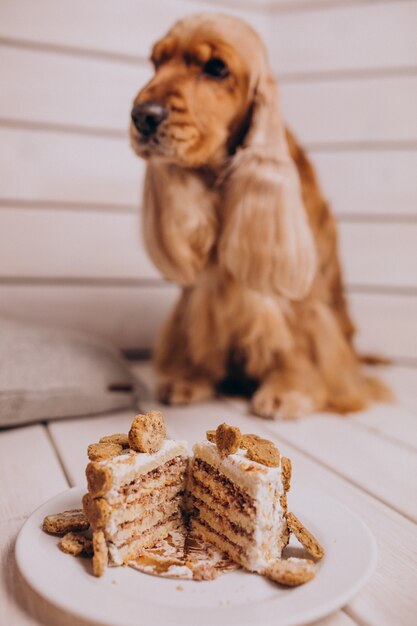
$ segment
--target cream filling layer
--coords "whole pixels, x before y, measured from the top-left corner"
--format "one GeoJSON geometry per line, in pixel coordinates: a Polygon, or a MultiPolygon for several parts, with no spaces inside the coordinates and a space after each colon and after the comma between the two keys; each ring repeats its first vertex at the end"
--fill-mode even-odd
{"type": "Polygon", "coordinates": [[[184,486],[180,483],[171,487],[164,488],[154,494],[144,502],[139,501],[126,507],[123,506],[110,510],[110,514],[104,526],[105,533],[109,537],[115,535],[118,531],[121,525],[140,521],[144,518],[150,518],[157,509],[173,501],[177,502],[178,510],[180,507],[182,498],[181,497],[184,486]]]}
{"type": "Polygon", "coordinates": [[[162,522],[173,515],[180,515],[180,500],[178,497],[173,500],[165,503],[161,505],[150,514],[141,519],[126,523],[117,528],[113,534],[107,535],[107,539],[118,545],[120,545],[127,542],[162,522]]]}
{"type": "Polygon", "coordinates": [[[152,527],[137,537],[133,537],[127,542],[122,545],[118,546],[110,542],[108,544],[109,557],[112,565],[122,565],[139,554],[141,550],[151,547],[161,540],[167,537],[169,533],[182,525],[182,519],[177,516],[173,516],[165,520],[161,523],[152,527]]]}

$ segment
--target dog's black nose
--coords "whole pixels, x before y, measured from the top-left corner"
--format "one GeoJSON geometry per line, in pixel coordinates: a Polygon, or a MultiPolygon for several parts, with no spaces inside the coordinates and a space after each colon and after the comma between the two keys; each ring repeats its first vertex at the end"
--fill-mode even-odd
{"type": "Polygon", "coordinates": [[[146,101],[133,107],[131,114],[132,121],[138,131],[142,134],[148,136],[155,133],[159,124],[168,116],[168,110],[160,103],[156,101],[146,101]]]}

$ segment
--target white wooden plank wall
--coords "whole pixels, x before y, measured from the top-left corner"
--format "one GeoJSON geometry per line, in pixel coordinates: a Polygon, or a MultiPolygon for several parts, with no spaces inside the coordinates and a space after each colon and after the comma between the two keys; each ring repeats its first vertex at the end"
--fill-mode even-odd
{"type": "Polygon", "coordinates": [[[417,0],[380,1],[252,0],[220,0],[207,4],[193,0],[156,0],[152,2],[105,0],[100,1],[4,0],[0,5],[0,77],[3,87],[0,102],[0,312],[99,332],[126,348],[151,347],[161,323],[175,297],[175,288],[163,282],[147,259],[141,244],[138,210],[144,165],[131,154],[126,137],[131,98],[151,73],[146,61],[150,46],[179,17],[196,11],[219,10],[233,12],[247,18],[265,38],[280,83],[285,117],[316,163],[324,189],[339,220],[342,256],[362,349],[386,353],[409,367],[417,364],[417,182],[417,40],[415,36],[417,0]]]}

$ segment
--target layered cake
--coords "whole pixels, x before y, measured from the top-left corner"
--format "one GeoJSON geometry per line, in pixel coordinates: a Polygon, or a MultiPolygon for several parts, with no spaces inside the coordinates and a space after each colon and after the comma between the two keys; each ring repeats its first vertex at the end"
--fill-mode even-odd
{"type": "Polygon", "coordinates": [[[290,488],[291,460],[281,456],[273,442],[252,434],[242,434],[238,428],[223,423],[214,431],[207,431],[207,440],[194,445],[192,458],[188,458],[186,442],[167,439],[163,415],[157,411],[151,411],[144,415],[136,415],[128,434],[117,434],[104,437],[88,448],[89,463],[86,470],[88,492],[83,499],[83,511],[75,510],[45,517],[43,528],[46,532],[63,536],[59,544],[61,550],[75,556],[93,556],[93,574],[101,576],[108,565],[127,564],[146,573],[202,580],[212,579],[238,565],[288,586],[303,584],[315,576],[316,566],[312,559],[280,557],[292,533],[316,562],[322,558],[324,551],[318,541],[287,508],[287,494],[290,488]]]}
{"type": "Polygon", "coordinates": [[[152,546],[182,524],[182,506],[185,474],[187,466],[187,450],[185,442],[166,439],[165,425],[161,413],[151,412],[146,415],[140,415],[135,418],[129,435],[114,435],[102,438],[98,444],[93,444],[88,448],[91,460],[86,469],[88,492],[83,499],[84,512],[96,536],[101,532],[108,552],[109,565],[123,565],[145,548],[152,546]]]}
{"type": "Polygon", "coordinates": [[[272,560],[279,558],[288,541],[289,534],[286,517],[286,491],[289,487],[288,464],[282,462],[279,452],[273,443],[253,435],[241,435],[238,429],[223,424],[214,432],[208,433],[209,441],[194,445],[187,484],[187,503],[189,510],[191,528],[201,537],[229,555],[234,561],[251,571],[262,572],[272,560]]]}

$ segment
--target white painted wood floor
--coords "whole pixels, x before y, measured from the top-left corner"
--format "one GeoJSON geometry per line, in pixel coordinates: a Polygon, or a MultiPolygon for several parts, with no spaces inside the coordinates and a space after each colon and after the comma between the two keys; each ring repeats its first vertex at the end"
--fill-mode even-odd
{"type": "MultiPolygon", "coordinates": [[[[393,406],[376,406],[366,412],[346,418],[328,414],[318,415],[292,422],[268,422],[249,416],[246,404],[239,400],[221,399],[188,408],[164,408],[170,436],[194,440],[204,437],[205,431],[223,421],[238,425],[246,432],[259,432],[275,440],[282,452],[294,461],[293,489],[297,490],[297,484],[314,485],[346,505],[358,514],[370,527],[377,539],[379,551],[377,570],[364,590],[349,604],[326,619],[317,622],[316,626],[414,626],[417,622],[417,535],[416,531],[417,511],[417,406],[406,374],[401,375],[401,368],[391,368],[386,377],[394,381],[399,401],[393,406]]],[[[22,580],[15,565],[14,546],[16,535],[25,520],[37,506],[69,486],[83,485],[87,445],[105,434],[127,430],[132,418],[131,410],[96,417],[64,420],[14,429],[0,432],[0,547],[1,551],[0,624],[6,626],[46,625],[53,626],[87,626],[84,622],[63,613],[36,595],[22,580]]],[[[141,404],[143,409],[158,406],[152,397],[153,375],[148,362],[134,364],[135,371],[148,389],[141,404]]]]}

